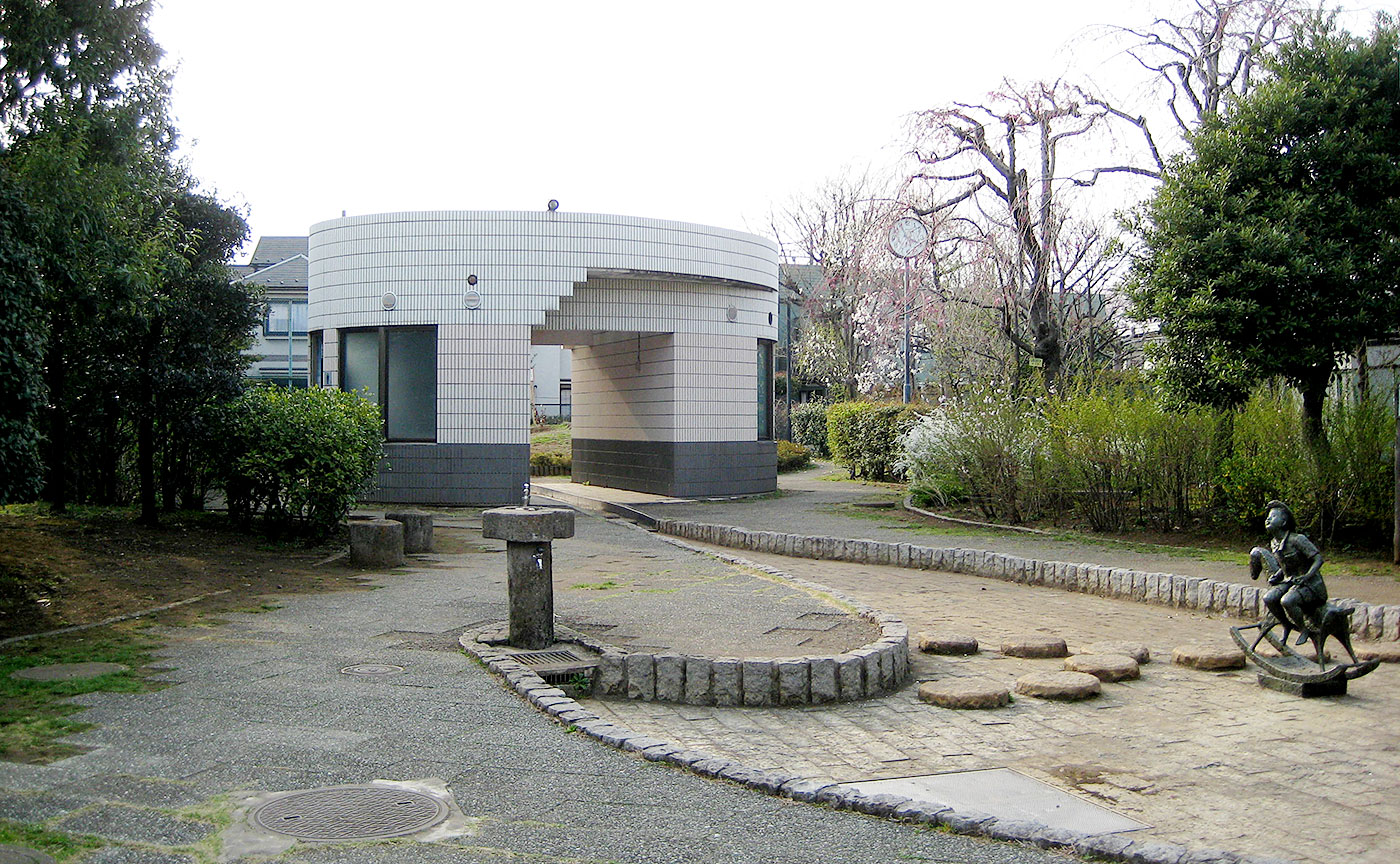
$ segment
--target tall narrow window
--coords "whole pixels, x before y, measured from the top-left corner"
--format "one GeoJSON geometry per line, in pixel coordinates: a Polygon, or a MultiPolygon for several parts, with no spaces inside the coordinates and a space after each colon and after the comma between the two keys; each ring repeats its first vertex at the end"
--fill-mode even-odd
{"type": "Polygon", "coordinates": [[[769,340],[758,340],[757,349],[757,434],[758,440],[771,440],[773,436],[773,393],[774,371],[774,343],[769,340]]]}
{"type": "Polygon", "coordinates": [[[430,441],[436,438],[436,332],[429,329],[390,328],[386,330],[387,380],[387,398],[384,402],[386,417],[386,437],[391,440],[409,440],[430,441]]]}
{"type": "Polygon", "coordinates": [[[322,386],[324,378],[323,371],[323,344],[324,332],[319,330],[309,333],[308,354],[308,378],[309,386],[316,388],[322,386]]]}
{"type": "Polygon", "coordinates": [[[436,329],[431,327],[397,327],[342,331],[341,344],[341,388],[348,390],[365,390],[369,399],[378,404],[385,419],[385,437],[391,441],[432,441],[436,439],[437,422],[436,399],[436,329]]]}

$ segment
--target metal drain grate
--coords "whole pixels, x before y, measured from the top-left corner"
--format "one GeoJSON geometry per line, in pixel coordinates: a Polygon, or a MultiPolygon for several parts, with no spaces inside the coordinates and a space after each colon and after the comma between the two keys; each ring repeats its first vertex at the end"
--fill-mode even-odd
{"type": "Polygon", "coordinates": [[[338,841],[382,839],[410,835],[445,821],[450,811],[445,803],[431,796],[409,790],[380,786],[340,786],[295,792],[269,801],[257,807],[250,815],[253,824],[266,830],[304,840],[338,841]]]}
{"type": "Polygon", "coordinates": [[[528,666],[534,667],[559,664],[580,662],[584,659],[568,650],[543,650],[512,653],[511,658],[528,666]]]}

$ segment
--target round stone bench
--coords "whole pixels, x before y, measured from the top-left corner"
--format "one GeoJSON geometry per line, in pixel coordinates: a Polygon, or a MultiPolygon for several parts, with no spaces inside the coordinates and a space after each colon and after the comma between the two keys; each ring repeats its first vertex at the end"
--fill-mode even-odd
{"type": "Polygon", "coordinates": [[[1000,648],[1002,655],[1021,658],[1063,658],[1069,654],[1063,638],[1035,635],[1014,637],[1010,638],[1003,642],[1000,648]]]}
{"type": "Polygon", "coordinates": [[[1064,670],[1091,674],[1105,684],[1140,678],[1139,663],[1130,656],[1113,654],[1078,654],[1065,659],[1064,670]]]}
{"type": "Polygon", "coordinates": [[[919,636],[918,647],[921,652],[938,655],[970,655],[978,653],[979,647],[977,640],[971,636],[947,634],[930,634],[924,633],[919,636]]]}
{"type": "Polygon", "coordinates": [[[430,513],[412,510],[403,510],[385,513],[385,519],[402,523],[403,527],[403,551],[408,554],[433,552],[433,518],[430,513]]]}
{"type": "Polygon", "coordinates": [[[1234,646],[1199,644],[1186,644],[1174,648],[1172,658],[1174,664],[1207,671],[1214,671],[1243,668],[1247,662],[1243,651],[1234,646]]]}
{"type": "Polygon", "coordinates": [[[1002,684],[983,679],[963,678],[922,682],[918,690],[918,698],[927,703],[950,709],[992,709],[1007,706],[1010,702],[1010,690],[1002,684]]]}
{"type": "Polygon", "coordinates": [[[1146,645],[1136,642],[1115,641],[1095,642],[1079,653],[1099,655],[1126,655],[1140,664],[1150,663],[1150,651],[1146,645]]]}
{"type": "Polygon", "coordinates": [[[1101,693],[1101,681],[1092,674],[1069,671],[1047,671],[1033,673],[1019,678],[1015,684],[1015,693],[1023,695],[1061,701],[1076,701],[1094,697],[1101,693]]]}
{"type": "Polygon", "coordinates": [[[385,519],[353,519],[348,522],[350,538],[350,555],[353,566],[369,568],[392,568],[404,565],[404,527],[402,523],[385,519]]]}

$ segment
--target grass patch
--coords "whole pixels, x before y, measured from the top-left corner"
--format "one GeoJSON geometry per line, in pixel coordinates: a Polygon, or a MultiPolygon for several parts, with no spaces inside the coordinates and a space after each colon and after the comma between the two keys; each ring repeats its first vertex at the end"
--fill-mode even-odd
{"type": "Polygon", "coordinates": [[[620,583],[612,579],[608,579],[601,582],[593,583],[579,583],[569,586],[573,590],[595,590],[600,591],[609,590],[626,587],[631,584],[630,582],[620,583]]]}
{"type": "Polygon", "coordinates": [[[75,859],[107,844],[93,837],[71,835],[47,830],[36,826],[0,820],[0,844],[23,846],[41,851],[61,862],[75,859]]]}
{"type": "Polygon", "coordinates": [[[0,760],[45,764],[82,751],[56,740],[91,726],[68,718],[82,708],[62,701],[67,698],[93,692],[146,692],[154,688],[138,671],[149,662],[156,643],[132,627],[112,627],[35,639],[6,646],[0,658],[0,760]],[[85,662],[119,663],[130,668],[126,671],[77,680],[48,682],[11,679],[12,673],[28,667],[85,662]]]}

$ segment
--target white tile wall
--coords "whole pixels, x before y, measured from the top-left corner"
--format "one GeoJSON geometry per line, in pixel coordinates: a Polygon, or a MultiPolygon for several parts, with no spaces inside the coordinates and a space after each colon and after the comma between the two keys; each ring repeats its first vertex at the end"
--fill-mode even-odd
{"type": "Polygon", "coordinates": [[[334,328],[437,324],[439,443],[519,444],[528,442],[530,330],[615,333],[575,350],[574,361],[575,434],[584,437],[685,441],[752,440],[755,434],[756,339],[775,338],[777,250],[769,241],[746,233],[661,220],[560,212],[433,212],[348,217],[314,225],[310,238],[310,327],[326,330],[325,364],[333,379],[339,360],[334,328]],[[477,276],[482,307],[470,311],[462,302],[469,274],[477,276]],[[637,370],[637,337],[618,333],[665,334],[642,336],[642,368],[637,370]],[[385,310],[380,300],[387,291],[396,295],[394,309],[385,310]]]}

